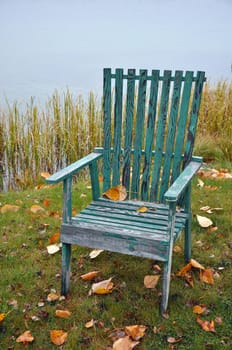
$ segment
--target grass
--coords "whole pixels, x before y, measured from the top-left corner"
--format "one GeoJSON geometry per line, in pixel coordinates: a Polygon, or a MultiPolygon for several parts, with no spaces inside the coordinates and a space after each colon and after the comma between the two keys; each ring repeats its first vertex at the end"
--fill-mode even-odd
{"type": "MultiPolygon", "coordinates": [[[[151,274],[154,261],[127,256],[114,253],[104,252],[95,259],[91,260],[88,255],[91,249],[74,247],[72,261],[71,293],[68,299],[51,303],[47,302],[47,296],[54,288],[58,293],[60,289],[61,256],[59,252],[53,255],[48,255],[46,247],[49,243],[49,238],[60,229],[62,188],[58,186],[37,190],[33,189],[20,192],[9,192],[0,194],[1,207],[5,204],[19,205],[20,209],[17,213],[8,212],[0,215],[1,236],[0,241],[0,268],[1,272],[0,313],[10,312],[0,326],[0,337],[1,349],[23,349],[22,344],[15,343],[17,336],[29,329],[35,338],[34,342],[28,345],[28,349],[54,349],[58,347],[51,344],[49,331],[53,329],[62,329],[68,332],[67,344],[59,348],[64,350],[83,349],[111,349],[112,341],[109,337],[112,330],[134,324],[142,324],[148,327],[144,338],[136,348],[143,350],[168,349],[231,349],[232,322],[231,309],[232,305],[231,292],[232,279],[231,220],[232,199],[228,194],[231,187],[231,180],[218,180],[204,179],[205,184],[219,187],[213,191],[198,187],[195,179],[193,185],[193,258],[214,271],[214,285],[200,283],[197,272],[194,273],[194,288],[189,287],[184,280],[175,275],[184,266],[182,240],[178,244],[181,248],[181,252],[174,253],[169,308],[170,318],[162,319],[159,314],[159,294],[161,290],[161,280],[158,284],[157,290],[144,289],[143,280],[145,275],[151,274]],[[80,280],[80,275],[93,270],[100,270],[99,280],[113,277],[115,288],[112,293],[104,296],[87,296],[92,282],[84,282],[80,280]],[[200,317],[205,320],[223,319],[221,324],[215,323],[216,333],[204,332],[196,321],[196,316],[192,311],[192,307],[197,304],[206,304],[210,314],[200,317]],[[199,208],[206,205],[213,207],[222,207],[224,211],[216,212],[210,216],[218,230],[211,233],[197,224],[195,214],[203,215],[199,208]],[[70,319],[60,319],[55,317],[55,309],[67,309],[72,312],[70,319]],[[46,211],[34,214],[30,211],[31,205],[41,205],[46,211]],[[85,323],[91,319],[97,320],[92,329],[85,329],[85,323]],[[167,341],[168,337],[174,337],[181,341],[171,346],[167,341]],[[40,321],[32,321],[31,316],[38,316],[40,321]],[[43,302],[45,306],[39,307],[38,302],[43,302]],[[153,332],[154,326],[158,329],[157,334],[153,332]]],[[[74,207],[78,213],[89,202],[91,195],[86,182],[82,181],[75,185],[74,207]],[[80,195],[86,193],[86,198],[80,195]]]]}

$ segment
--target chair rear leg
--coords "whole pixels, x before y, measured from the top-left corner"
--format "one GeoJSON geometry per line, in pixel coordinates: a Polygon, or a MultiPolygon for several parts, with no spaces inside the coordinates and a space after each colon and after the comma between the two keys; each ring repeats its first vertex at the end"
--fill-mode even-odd
{"type": "Polygon", "coordinates": [[[168,261],[164,263],[163,280],[162,291],[161,310],[161,315],[164,316],[167,311],[169,294],[170,285],[171,273],[171,261],[168,261]]]}
{"type": "Polygon", "coordinates": [[[67,296],[66,295],[68,294],[70,286],[70,271],[71,253],[71,244],[63,243],[62,244],[62,274],[61,291],[61,295],[67,296]]]}
{"type": "Polygon", "coordinates": [[[190,212],[189,217],[186,223],[185,230],[184,250],[184,257],[186,262],[190,262],[189,261],[191,257],[191,225],[192,221],[191,218],[191,214],[190,212]]]}

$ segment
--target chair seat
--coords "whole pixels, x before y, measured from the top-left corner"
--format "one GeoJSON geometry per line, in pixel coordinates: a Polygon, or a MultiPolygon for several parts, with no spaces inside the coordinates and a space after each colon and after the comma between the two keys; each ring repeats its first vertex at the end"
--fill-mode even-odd
{"type": "MultiPolygon", "coordinates": [[[[114,201],[101,198],[99,200],[91,202],[80,214],[72,218],[72,224],[62,224],[61,235],[61,241],[65,243],[76,244],[93,248],[97,248],[155,259],[162,261],[167,261],[168,257],[169,237],[167,233],[168,225],[168,206],[161,204],[156,204],[132,200],[124,201],[114,201]],[[146,207],[145,212],[140,211],[140,207],[146,207]]],[[[175,241],[184,227],[188,216],[182,209],[176,215],[174,236],[175,241]]]]}

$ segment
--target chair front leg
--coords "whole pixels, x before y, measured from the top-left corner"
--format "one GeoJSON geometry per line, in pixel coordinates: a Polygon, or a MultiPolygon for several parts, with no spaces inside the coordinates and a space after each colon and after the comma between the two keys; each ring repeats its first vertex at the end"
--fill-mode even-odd
{"type": "Polygon", "coordinates": [[[164,316],[167,311],[169,294],[170,284],[171,274],[172,260],[173,246],[174,236],[175,220],[176,206],[176,202],[170,202],[169,205],[168,229],[167,232],[169,239],[168,255],[167,260],[164,264],[163,279],[162,291],[161,310],[161,315],[164,316]]]}
{"type": "Polygon", "coordinates": [[[62,272],[61,291],[61,295],[65,296],[68,294],[70,286],[70,274],[71,268],[70,270],[71,262],[71,244],[63,243],[62,246],[62,272]]]}
{"type": "Polygon", "coordinates": [[[190,260],[191,256],[191,229],[192,221],[191,202],[190,200],[191,196],[191,185],[189,185],[186,190],[185,194],[185,198],[184,203],[185,210],[188,214],[188,218],[185,227],[185,232],[184,249],[184,253],[185,261],[187,262],[190,260]]]}

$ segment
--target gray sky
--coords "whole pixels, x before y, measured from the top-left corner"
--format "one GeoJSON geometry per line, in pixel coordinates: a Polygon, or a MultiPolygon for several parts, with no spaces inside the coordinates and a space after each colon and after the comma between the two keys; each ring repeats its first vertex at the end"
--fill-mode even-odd
{"type": "Polygon", "coordinates": [[[0,0],[0,21],[1,25],[0,38],[1,51],[0,58],[0,101],[6,96],[10,101],[14,99],[28,101],[31,96],[35,96],[42,101],[56,89],[64,91],[68,85],[73,94],[81,94],[86,95],[91,89],[101,96],[102,90],[102,67],[142,68],[205,70],[209,81],[215,82],[221,79],[231,80],[232,48],[231,42],[232,30],[232,0],[101,0],[0,0]]]}

